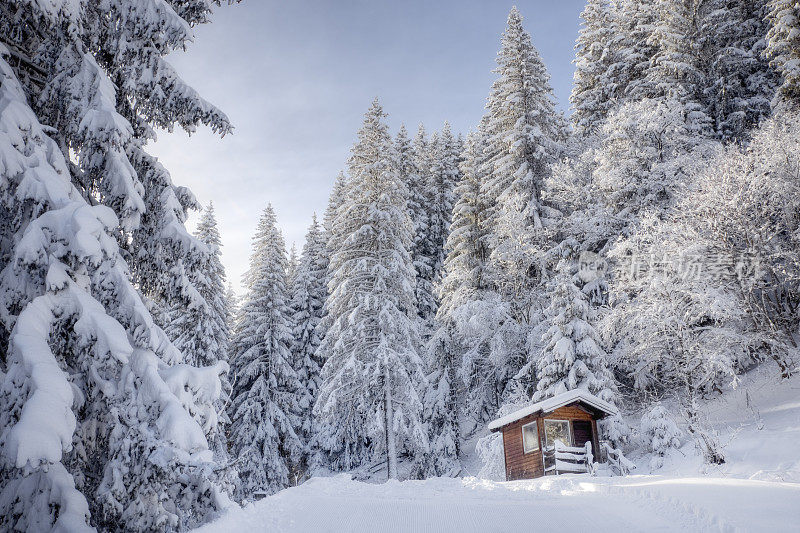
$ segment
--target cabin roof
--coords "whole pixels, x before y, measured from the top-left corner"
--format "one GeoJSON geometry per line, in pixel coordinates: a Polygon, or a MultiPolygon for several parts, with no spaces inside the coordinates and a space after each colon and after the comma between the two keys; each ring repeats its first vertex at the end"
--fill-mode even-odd
{"type": "Polygon", "coordinates": [[[619,413],[617,409],[611,404],[595,396],[583,389],[576,389],[556,395],[550,398],[525,407],[493,421],[488,425],[489,431],[495,431],[516,421],[533,414],[541,412],[543,414],[551,412],[561,407],[575,403],[582,403],[600,412],[603,416],[610,415],[615,415],[619,413]]]}

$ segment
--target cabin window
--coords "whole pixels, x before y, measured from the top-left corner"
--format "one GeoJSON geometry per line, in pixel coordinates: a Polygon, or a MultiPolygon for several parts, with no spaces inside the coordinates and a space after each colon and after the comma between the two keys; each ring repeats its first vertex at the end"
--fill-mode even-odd
{"type": "Polygon", "coordinates": [[[539,450],[538,426],[536,421],[529,423],[522,426],[523,449],[524,453],[528,453],[539,450]]]}
{"type": "Polygon", "coordinates": [[[556,441],[559,440],[567,446],[571,446],[571,440],[569,422],[568,420],[544,420],[545,446],[549,448],[554,446],[556,441]]]}

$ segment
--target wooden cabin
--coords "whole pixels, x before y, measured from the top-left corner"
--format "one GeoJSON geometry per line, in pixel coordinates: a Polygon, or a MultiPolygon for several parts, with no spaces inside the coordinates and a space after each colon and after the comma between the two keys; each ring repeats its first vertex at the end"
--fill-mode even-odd
{"type": "Polygon", "coordinates": [[[607,416],[617,414],[616,407],[583,390],[572,390],[521,409],[490,423],[488,427],[493,432],[502,432],[503,437],[506,480],[527,479],[567,472],[588,472],[594,459],[598,457],[599,445],[597,421],[607,416]]]}

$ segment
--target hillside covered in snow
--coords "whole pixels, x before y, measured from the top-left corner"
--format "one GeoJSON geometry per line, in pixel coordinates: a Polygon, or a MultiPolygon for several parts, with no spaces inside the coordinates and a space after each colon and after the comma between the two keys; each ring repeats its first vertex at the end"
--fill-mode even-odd
{"type": "Polygon", "coordinates": [[[728,463],[708,468],[692,440],[684,440],[681,447],[672,451],[661,468],[651,473],[648,453],[636,454],[637,467],[628,477],[612,477],[602,468],[597,475],[565,475],[510,482],[483,479],[470,475],[460,478],[433,478],[422,481],[392,481],[380,484],[354,481],[349,474],[316,478],[231,512],[199,530],[204,533],[235,531],[311,532],[316,531],[367,532],[371,531],[410,532],[515,531],[533,525],[544,530],[557,530],[567,521],[574,531],[719,531],[723,532],[790,531],[800,518],[800,456],[796,447],[800,437],[800,377],[775,387],[768,372],[756,372],[745,377],[741,388],[705,405],[702,410],[714,421],[714,429],[719,431],[728,463]]]}

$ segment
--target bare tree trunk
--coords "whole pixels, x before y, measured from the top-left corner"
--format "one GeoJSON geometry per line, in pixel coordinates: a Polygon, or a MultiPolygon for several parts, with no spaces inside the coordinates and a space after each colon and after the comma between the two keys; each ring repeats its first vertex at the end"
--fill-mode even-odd
{"type": "Polygon", "coordinates": [[[391,379],[387,365],[384,370],[385,374],[384,384],[385,388],[385,400],[386,426],[385,426],[387,446],[387,479],[397,479],[397,460],[395,436],[394,432],[393,423],[394,414],[393,409],[393,401],[391,387],[391,379]]]}

